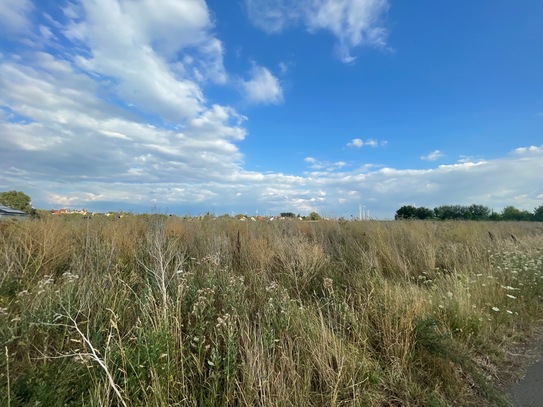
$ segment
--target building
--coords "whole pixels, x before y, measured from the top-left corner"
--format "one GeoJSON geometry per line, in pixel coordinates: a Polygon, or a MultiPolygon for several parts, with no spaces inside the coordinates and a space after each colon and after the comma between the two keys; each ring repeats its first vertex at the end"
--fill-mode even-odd
{"type": "Polygon", "coordinates": [[[25,212],[7,207],[7,206],[0,205],[0,219],[9,218],[20,218],[28,216],[25,212]]]}

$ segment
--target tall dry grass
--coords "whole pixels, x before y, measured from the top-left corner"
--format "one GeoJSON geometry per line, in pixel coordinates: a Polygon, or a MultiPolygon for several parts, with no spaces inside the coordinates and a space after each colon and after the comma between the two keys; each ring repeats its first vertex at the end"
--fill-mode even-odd
{"type": "Polygon", "coordinates": [[[511,344],[528,334],[540,317],[543,290],[543,228],[540,224],[406,221],[396,222],[242,222],[225,218],[184,219],[156,215],[106,219],[59,218],[4,224],[0,230],[0,346],[0,405],[239,406],[385,406],[507,405],[508,401],[494,384],[511,344]]]}

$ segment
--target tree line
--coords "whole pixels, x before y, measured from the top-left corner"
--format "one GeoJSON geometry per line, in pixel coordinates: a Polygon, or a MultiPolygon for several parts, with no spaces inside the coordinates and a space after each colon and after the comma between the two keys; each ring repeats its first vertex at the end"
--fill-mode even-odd
{"type": "Polygon", "coordinates": [[[535,208],[533,212],[518,209],[513,206],[507,206],[500,212],[496,212],[484,205],[473,204],[468,206],[464,205],[443,205],[432,209],[424,207],[418,207],[411,205],[407,205],[403,206],[396,211],[395,218],[397,220],[405,219],[438,220],[480,220],[503,221],[534,221],[543,222],[543,205],[535,208]]]}

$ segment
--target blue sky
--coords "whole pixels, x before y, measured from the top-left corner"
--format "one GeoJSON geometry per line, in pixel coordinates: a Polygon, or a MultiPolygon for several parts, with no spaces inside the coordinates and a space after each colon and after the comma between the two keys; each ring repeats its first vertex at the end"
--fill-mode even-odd
{"type": "Polygon", "coordinates": [[[492,0],[447,2],[375,0],[103,0],[58,1],[2,0],[0,4],[0,190],[22,190],[31,196],[35,207],[48,209],[64,207],[97,210],[158,211],[177,214],[240,213],[318,212],[331,217],[359,215],[359,205],[364,205],[374,218],[391,218],[399,207],[408,204],[431,207],[447,204],[484,204],[498,211],[508,204],[531,211],[543,201],[543,2],[492,0]]]}

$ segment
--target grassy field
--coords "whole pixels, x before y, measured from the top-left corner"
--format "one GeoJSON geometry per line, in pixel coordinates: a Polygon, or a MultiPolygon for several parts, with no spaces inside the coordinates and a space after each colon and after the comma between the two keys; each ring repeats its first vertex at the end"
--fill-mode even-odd
{"type": "Polygon", "coordinates": [[[542,317],[543,273],[543,225],[538,223],[438,222],[411,221],[317,222],[292,221],[254,222],[223,218],[185,219],[156,215],[106,219],[55,218],[0,224],[0,406],[439,406],[478,405],[507,406],[508,401],[495,384],[510,360],[508,350],[529,335],[542,317]]]}

